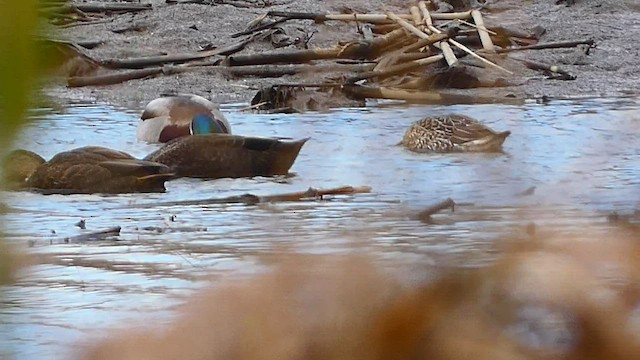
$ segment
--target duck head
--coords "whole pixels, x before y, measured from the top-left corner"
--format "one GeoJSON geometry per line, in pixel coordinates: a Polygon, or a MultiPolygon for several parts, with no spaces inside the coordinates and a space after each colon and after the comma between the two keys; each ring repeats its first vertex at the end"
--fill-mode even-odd
{"type": "Polygon", "coordinates": [[[190,134],[193,135],[214,134],[217,133],[228,133],[228,130],[225,125],[222,121],[218,120],[211,116],[206,114],[199,113],[195,115],[192,119],[190,127],[190,134]]]}
{"type": "Polygon", "coordinates": [[[11,189],[17,189],[26,188],[29,177],[35,172],[38,167],[46,162],[41,156],[31,151],[20,149],[11,152],[5,157],[2,163],[2,179],[4,187],[11,189]]]}

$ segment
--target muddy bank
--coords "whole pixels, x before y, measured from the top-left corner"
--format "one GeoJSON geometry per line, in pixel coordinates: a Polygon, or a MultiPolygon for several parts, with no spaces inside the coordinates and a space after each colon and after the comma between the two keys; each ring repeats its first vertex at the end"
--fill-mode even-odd
{"type": "MultiPolygon", "coordinates": [[[[549,80],[541,73],[520,67],[516,70],[519,76],[509,87],[457,90],[471,95],[526,98],[537,97],[612,96],[639,92],[640,85],[632,75],[640,72],[639,50],[634,47],[635,39],[640,32],[640,6],[633,0],[610,2],[598,0],[579,0],[573,5],[556,4],[551,0],[525,3],[513,0],[497,0],[488,2],[483,11],[487,26],[499,25],[527,31],[541,25],[546,31],[539,42],[570,40],[594,39],[597,45],[586,54],[584,48],[525,51],[508,55],[559,65],[577,76],[573,81],[549,80]]],[[[87,52],[96,59],[124,58],[181,53],[193,53],[204,47],[223,47],[238,41],[230,35],[244,30],[249,22],[270,10],[338,13],[343,12],[371,13],[387,10],[405,14],[411,2],[378,0],[374,1],[357,0],[348,2],[330,1],[297,0],[278,5],[279,1],[263,2],[238,1],[233,4],[168,4],[163,1],[151,1],[154,10],[108,16],[100,23],[57,29],[58,36],[74,41],[104,41],[101,45],[87,52]]],[[[121,84],[97,87],[67,88],[65,81],[56,81],[47,86],[47,93],[62,99],[96,101],[137,108],[162,93],[175,91],[199,94],[221,103],[248,103],[260,87],[276,83],[293,82],[312,82],[322,80],[326,74],[310,73],[270,78],[247,77],[235,78],[223,75],[217,71],[199,71],[125,82],[121,84]]],[[[310,48],[330,47],[341,41],[359,40],[363,36],[357,33],[357,24],[337,22],[314,23],[309,20],[290,20],[283,27],[293,48],[299,48],[305,43],[310,48]]],[[[258,52],[274,48],[270,41],[256,41],[248,45],[244,52],[258,52]]]]}

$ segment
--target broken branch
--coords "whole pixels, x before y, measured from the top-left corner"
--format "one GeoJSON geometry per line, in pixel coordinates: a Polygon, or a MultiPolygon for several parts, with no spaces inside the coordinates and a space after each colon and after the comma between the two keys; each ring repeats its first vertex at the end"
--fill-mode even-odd
{"type": "MultiPolygon", "coordinates": [[[[313,20],[317,22],[323,22],[328,20],[341,21],[379,22],[388,22],[387,15],[383,14],[331,14],[313,13],[297,12],[275,11],[270,11],[267,15],[278,17],[290,17],[293,19],[304,19],[313,20]]],[[[432,19],[443,20],[468,19],[472,16],[470,10],[465,12],[451,13],[436,13],[432,14],[432,19]]],[[[413,20],[412,16],[408,14],[401,14],[400,17],[407,20],[413,20]]]]}
{"type": "Polygon", "coordinates": [[[151,66],[155,66],[170,63],[183,63],[188,61],[202,59],[218,55],[226,56],[242,50],[250,42],[254,39],[254,35],[237,43],[227,46],[194,54],[178,54],[144,57],[124,59],[116,59],[104,60],[100,63],[107,68],[120,69],[124,68],[129,69],[137,69],[151,66]]]}
{"type": "Polygon", "coordinates": [[[483,97],[471,95],[457,94],[449,94],[431,91],[415,91],[389,87],[375,87],[355,85],[346,85],[342,88],[347,92],[354,96],[364,98],[372,98],[381,99],[400,100],[431,104],[485,104],[495,103],[518,104],[524,104],[523,100],[511,98],[483,97]]]}
{"type": "Polygon", "coordinates": [[[155,68],[142,69],[116,73],[94,76],[81,76],[68,78],[67,83],[68,87],[99,86],[116,84],[136,79],[141,79],[155,76],[163,73],[163,67],[153,67],[155,68]]]}
{"type": "Polygon", "coordinates": [[[453,212],[455,208],[455,203],[450,197],[445,200],[440,202],[433,205],[422,211],[418,215],[418,217],[421,221],[429,223],[432,221],[431,216],[440,211],[445,209],[449,209],[453,212]]]}
{"type": "Polygon", "coordinates": [[[103,240],[114,237],[120,235],[121,228],[119,225],[114,227],[103,230],[64,238],[63,241],[65,243],[73,243],[89,241],[94,241],[103,240]]]}
{"type": "Polygon", "coordinates": [[[575,47],[581,45],[586,45],[592,46],[596,43],[592,38],[587,40],[569,41],[565,41],[545,43],[525,46],[500,49],[496,50],[497,53],[504,53],[516,51],[530,50],[543,49],[564,48],[568,48],[575,47]]]}
{"type": "Polygon", "coordinates": [[[161,206],[179,206],[202,205],[239,203],[249,205],[253,205],[259,203],[286,202],[316,200],[323,200],[323,196],[334,195],[343,195],[363,193],[367,193],[371,192],[371,187],[365,186],[356,187],[348,186],[325,189],[310,188],[305,191],[273,195],[259,196],[251,194],[245,194],[237,196],[233,196],[222,198],[213,198],[201,200],[193,200],[166,202],[160,202],[156,203],[132,205],[123,207],[124,208],[153,208],[161,206]]]}

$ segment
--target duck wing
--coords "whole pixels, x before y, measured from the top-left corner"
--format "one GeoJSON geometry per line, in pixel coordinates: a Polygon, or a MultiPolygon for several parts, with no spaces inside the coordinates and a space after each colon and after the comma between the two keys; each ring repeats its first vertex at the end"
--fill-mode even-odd
{"type": "Polygon", "coordinates": [[[144,160],[157,162],[167,165],[179,176],[214,178],[229,177],[245,177],[257,175],[271,175],[283,172],[283,167],[289,168],[306,140],[295,142],[285,142],[275,139],[247,137],[223,134],[211,134],[179,138],[169,143],[162,148],[144,158],[144,160]]]}
{"type": "MultiPolygon", "coordinates": [[[[137,179],[146,176],[163,174],[165,180],[172,176],[169,172],[169,168],[163,165],[139,160],[124,152],[101,147],[84,147],[57,154],[48,162],[39,167],[29,179],[29,186],[36,189],[45,190],[49,193],[114,193],[143,191],[148,189],[141,189],[137,187],[137,179]]],[[[164,189],[157,186],[159,181],[155,181],[153,191],[160,191],[164,189]]]]}
{"type": "Polygon", "coordinates": [[[98,165],[110,171],[113,176],[134,176],[139,177],[156,174],[165,174],[170,172],[169,166],[155,162],[133,159],[123,159],[121,160],[112,160],[100,162],[98,165]]]}
{"type": "Polygon", "coordinates": [[[497,133],[486,126],[475,120],[461,115],[460,115],[450,117],[450,121],[445,123],[446,125],[450,126],[450,138],[452,143],[460,145],[469,142],[491,136],[495,135],[497,133]]]}

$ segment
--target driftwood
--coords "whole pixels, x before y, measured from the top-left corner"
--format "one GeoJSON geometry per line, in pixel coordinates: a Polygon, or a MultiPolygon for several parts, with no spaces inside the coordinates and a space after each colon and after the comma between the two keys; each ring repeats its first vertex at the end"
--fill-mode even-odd
{"type": "Polygon", "coordinates": [[[409,62],[387,67],[385,70],[379,71],[372,71],[351,77],[347,79],[347,83],[354,83],[366,79],[377,78],[378,80],[406,73],[417,70],[428,65],[442,60],[444,57],[440,54],[409,62]]]}
{"type": "MultiPolygon", "coordinates": [[[[338,21],[357,21],[362,22],[385,23],[389,22],[387,15],[383,14],[329,14],[315,13],[297,12],[271,11],[267,15],[277,17],[288,17],[292,19],[302,19],[313,20],[317,22],[323,22],[331,20],[338,21]]],[[[470,10],[465,12],[453,13],[436,13],[432,14],[432,19],[443,20],[466,19],[471,18],[471,14],[470,10]]],[[[400,17],[406,20],[414,20],[411,14],[401,14],[400,17]]]]}
{"type": "Polygon", "coordinates": [[[103,230],[64,238],[62,242],[65,243],[73,243],[89,241],[96,241],[103,240],[114,237],[120,235],[121,228],[119,225],[114,227],[103,230]]]}
{"type": "Polygon", "coordinates": [[[258,65],[282,63],[305,63],[313,60],[330,59],[335,59],[340,58],[341,49],[335,48],[337,49],[320,49],[298,50],[289,50],[273,52],[267,52],[242,55],[235,55],[227,57],[226,61],[227,65],[232,66],[258,65]]]}
{"type": "Polygon", "coordinates": [[[266,24],[265,24],[254,27],[247,30],[232,34],[230,38],[236,38],[244,35],[248,35],[256,32],[272,28],[291,19],[292,18],[286,17],[274,21],[266,24]]]}
{"type": "Polygon", "coordinates": [[[287,50],[257,53],[244,55],[235,55],[227,57],[226,64],[230,66],[263,65],[267,64],[288,63],[304,63],[315,60],[340,59],[373,59],[377,57],[383,49],[404,36],[404,31],[399,29],[370,41],[350,43],[344,46],[337,48],[328,48],[297,50],[287,50]]]}
{"type": "MultiPolygon", "coordinates": [[[[107,229],[63,238],[52,239],[46,240],[50,245],[57,244],[82,243],[80,242],[107,240],[120,235],[121,228],[120,226],[116,226],[107,229]]],[[[29,246],[32,247],[34,246],[40,241],[36,240],[29,240],[29,246]]]]}
{"type": "Polygon", "coordinates": [[[551,65],[535,61],[528,60],[524,59],[515,59],[520,61],[528,68],[534,70],[541,70],[554,73],[561,75],[553,77],[554,79],[563,80],[575,80],[576,76],[566,71],[555,65],[551,65]]]}
{"type": "Polygon", "coordinates": [[[168,226],[164,227],[152,226],[145,227],[139,228],[139,230],[155,232],[156,233],[164,233],[187,232],[203,232],[207,231],[207,227],[184,226],[178,227],[172,227],[168,226]]]}
{"type": "MultiPolygon", "coordinates": [[[[432,14],[429,11],[426,5],[426,1],[420,1],[418,5],[419,10],[422,16],[422,20],[424,23],[424,28],[427,33],[434,33],[438,34],[443,32],[434,27],[432,14]]],[[[450,67],[457,65],[457,59],[450,46],[447,42],[440,42],[435,45],[441,49],[446,60],[450,67]]]]}
{"type": "Polygon", "coordinates": [[[350,186],[327,189],[320,189],[310,188],[306,191],[280,194],[274,195],[259,196],[251,194],[246,194],[221,198],[212,198],[200,200],[193,200],[166,202],[132,205],[126,206],[121,208],[152,208],[166,206],[187,206],[200,205],[223,204],[238,204],[254,205],[260,203],[287,202],[317,200],[324,200],[323,196],[336,195],[343,195],[363,193],[367,193],[371,192],[371,188],[367,186],[354,187],[350,186]]]}
{"type": "Polygon", "coordinates": [[[93,76],[85,76],[71,77],[67,79],[67,86],[71,87],[98,86],[111,85],[120,83],[136,79],[142,79],[152,77],[163,73],[163,67],[156,67],[152,68],[143,69],[93,76]]]}
{"type": "Polygon", "coordinates": [[[224,47],[193,54],[177,54],[135,58],[125,59],[114,59],[101,61],[102,65],[108,68],[120,69],[124,68],[129,69],[138,69],[151,66],[155,66],[170,63],[182,63],[194,60],[198,60],[220,55],[226,56],[242,50],[249,42],[253,41],[255,37],[252,36],[237,43],[224,47]]]}
{"type": "Polygon", "coordinates": [[[451,198],[447,198],[447,199],[431,206],[424,210],[419,213],[418,216],[419,219],[424,222],[430,223],[432,220],[431,216],[445,209],[449,209],[453,212],[455,209],[455,202],[451,198]]]}
{"type": "MultiPolygon", "coordinates": [[[[423,39],[429,39],[429,35],[414,26],[405,20],[394,14],[390,12],[386,14],[390,19],[396,22],[401,26],[420,38],[423,39]]],[[[443,55],[449,66],[455,66],[458,61],[455,55],[449,46],[446,42],[440,42],[438,46],[442,49],[443,55]]],[[[430,16],[428,12],[425,15],[425,19],[430,16]]],[[[437,31],[433,31],[440,35],[443,32],[437,31]]]]}
{"type": "Polygon", "coordinates": [[[103,19],[91,21],[78,22],[74,22],[61,25],[57,26],[60,28],[68,28],[81,26],[108,23],[113,21],[113,18],[106,18],[108,19],[103,19]]]}
{"type": "Polygon", "coordinates": [[[422,59],[429,57],[429,52],[421,52],[413,53],[414,51],[426,49],[428,46],[446,39],[451,36],[455,36],[455,32],[449,32],[441,34],[433,34],[425,38],[422,38],[394,51],[388,52],[379,58],[378,59],[377,64],[374,70],[379,71],[388,70],[387,68],[392,65],[399,62],[404,62],[422,59]]]}
{"type": "Polygon", "coordinates": [[[213,50],[195,54],[178,54],[144,57],[124,59],[110,59],[101,61],[101,63],[104,67],[114,69],[140,69],[152,66],[156,66],[170,63],[177,64],[195,60],[202,59],[214,56],[219,55],[218,51],[213,50]]]}
{"type": "Polygon", "coordinates": [[[505,53],[517,51],[530,50],[546,49],[563,48],[568,48],[575,47],[581,45],[585,45],[594,46],[595,42],[592,38],[587,40],[569,41],[554,42],[538,44],[525,46],[515,47],[500,49],[496,50],[497,53],[505,53]]]}
{"type": "Polygon", "coordinates": [[[495,52],[495,48],[488,31],[484,24],[484,22],[480,11],[476,10],[472,10],[471,13],[473,19],[478,30],[482,45],[485,50],[491,52],[495,52]]]}
{"type": "MultiPolygon", "coordinates": [[[[72,73],[77,76],[68,78],[68,87],[115,84],[134,79],[142,79],[162,75],[170,75],[190,71],[216,72],[235,77],[255,76],[264,78],[305,73],[331,73],[330,80],[316,85],[321,93],[362,101],[368,98],[375,98],[439,104],[510,103],[522,103],[518,99],[449,94],[434,91],[435,87],[452,88],[454,78],[456,84],[469,84],[466,88],[482,86],[500,86],[506,81],[482,65],[468,63],[462,57],[468,55],[506,73],[514,74],[494,61],[500,56],[493,56],[491,62],[478,51],[502,53],[521,50],[575,46],[579,44],[593,45],[593,40],[586,41],[540,44],[515,48],[496,49],[514,44],[513,39],[487,29],[479,10],[453,13],[430,12],[426,1],[418,1],[416,5],[410,6],[406,14],[329,14],[306,12],[271,11],[258,17],[249,23],[246,30],[232,35],[234,37],[246,35],[241,42],[216,49],[210,49],[196,53],[174,54],[124,59],[109,59],[96,62],[103,68],[135,70],[88,76],[97,73],[72,73]],[[307,49],[284,49],[247,54],[239,52],[251,41],[273,35],[278,25],[293,19],[303,19],[317,21],[356,21],[358,30],[364,39],[340,44],[334,47],[307,49]],[[445,59],[451,70],[459,69],[468,70],[471,75],[466,77],[439,76],[445,59]],[[350,60],[349,65],[336,65],[339,60],[350,60]],[[443,20],[453,24],[445,29],[443,20]],[[363,81],[369,86],[358,86],[363,81]],[[399,78],[384,81],[395,76],[399,78]],[[485,81],[480,81],[479,73],[485,81]]],[[[77,6],[89,6],[88,11],[120,11],[127,8],[146,9],[150,5],[124,4],[118,3],[117,9],[108,7],[113,3],[100,4],[97,8],[91,3],[77,6]]],[[[526,61],[528,67],[555,72],[567,79],[576,78],[557,67],[526,61]]],[[[68,8],[57,3],[51,9],[64,9],[75,12],[67,15],[69,19],[92,20],[78,8],[68,8]]],[[[308,98],[319,103],[311,92],[305,90],[308,98]]],[[[536,36],[526,43],[531,45],[538,40],[536,36]]],[[[271,39],[274,46],[278,47],[281,43],[271,39]]],[[[316,84],[298,84],[303,88],[316,84]]],[[[250,202],[245,196],[241,202],[250,202]]]]}
{"type": "Polygon", "coordinates": [[[240,77],[248,76],[269,77],[278,77],[286,75],[292,75],[302,73],[337,72],[359,73],[372,70],[374,65],[370,64],[357,64],[345,65],[341,64],[319,65],[295,64],[287,65],[271,65],[267,66],[261,65],[251,66],[231,67],[221,66],[209,69],[219,71],[226,75],[240,77]]]}
{"type": "Polygon", "coordinates": [[[43,7],[42,9],[45,13],[62,14],[76,12],[86,13],[117,12],[135,12],[153,9],[151,4],[113,3],[76,3],[74,4],[68,4],[52,7],[43,7]]]}
{"type": "MultiPolygon", "coordinates": [[[[80,41],[74,42],[63,40],[57,39],[41,38],[37,40],[45,43],[49,43],[62,45],[71,47],[75,49],[79,46],[86,49],[92,49],[97,47],[105,43],[105,41],[99,40],[94,40],[80,41]]],[[[82,52],[83,57],[88,55],[82,52]]]]}
{"type": "Polygon", "coordinates": [[[524,104],[522,99],[495,97],[483,97],[471,95],[455,94],[450,94],[433,91],[415,91],[397,88],[385,87],[377,87],[353,85],[345,85],[343,90],[353,96],[363,98],[401,100],[420,103],[433,104],[491,104],[495,103],[512,104],[524,104]]]}
{"type": "Polygon", "coordinates": [[[170,66],[156,67],[104,74],[95,76],[78,76],[67,78],[67,87],[101,86],[117,84],[132,80],[149,78],[161,75],[172,75],[189,71],[217,71],[229,76],[244,77],[250,76],[269,77],[280,77],[286,75],[292,75],[301,73],[334,72],[364,72],[372,70],[373,65],[369,64],[362,64],[342,65],[338,64],[314,66],[308,65],[284,65],[229,67],[225,66],[215,66],[215,63],[207,64],[203,63],[197,64],[194,63],[181,66],[170,66]]]}

